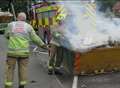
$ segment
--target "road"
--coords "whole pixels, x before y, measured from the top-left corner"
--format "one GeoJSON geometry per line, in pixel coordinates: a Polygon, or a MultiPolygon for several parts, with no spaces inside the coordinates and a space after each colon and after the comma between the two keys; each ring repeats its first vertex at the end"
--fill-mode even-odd
{"type": "MultiPolygon", "coordinates": [[[[48,75],[47,72],[46,66],[48,58],[48,55],[44,54],[40,54],[34,53],[32,54],[31,54],[29,62],[30,62],[28,68],[28,78],[29,82],[27,86],[24,88],[72,88],[73,77],[69,75],[65,74],[62,76],[48,75]]],[[[93,76],[79,76],[78,85],[78,87],[76,88],[120,88],[120,72],[116,72],[118,73],[112,73],[93,76]]],[[[4,71],[5,67],[6,53],[6,42],[3,36],[1,34],[0,37],[0,88],[5,88],[3,87],[4,85],[4,71]]],[[[17,68],[15,72],[14,88],[17,88],[18,84],[17,72],[17,68]]]]}

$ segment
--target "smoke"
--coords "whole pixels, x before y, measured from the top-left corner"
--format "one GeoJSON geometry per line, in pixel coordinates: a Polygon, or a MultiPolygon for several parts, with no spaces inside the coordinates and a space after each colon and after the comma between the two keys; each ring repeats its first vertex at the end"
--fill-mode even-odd
{"type": "Polygon", "coordinates": [[[106,14],[99,12],[97,7],[100,7],[97,5],[98,6],[94,6],[93,1],[91,4],[90,0],[89,1],[85,1],[81,0],[79,1],[75,0],[77,1],[70,1],[58,2],[63,5],[65,5],[64,6],[68,12],[68,15],[63,26],[65,30],[64,29],[65,33],[64,35],[65,39],[62,43],[63,43],[62,45],[72,50],[82,52],[87,52],[87,51],[92,49],[93,48],[104,45],[108,45],[108,42],[109,40],[114,41],[120,41],[120,35],[119,37],[120,31],[120,20],[117,18],[113,18],[111,14],[112,14],[108,9],[107,16],[110,15],[111,15],[110,17],[106,17],[105,18],[106,14]]]}

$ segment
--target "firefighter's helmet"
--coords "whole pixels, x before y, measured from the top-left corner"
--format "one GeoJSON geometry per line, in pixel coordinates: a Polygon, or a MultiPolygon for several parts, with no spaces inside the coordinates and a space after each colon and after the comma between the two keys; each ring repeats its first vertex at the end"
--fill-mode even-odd
{"type": "Polygon", "coordinates": [[[63,20],[66,18],[66,14],[59,14],[56,18],[56,20],[60,20],[58,21],[63,20]]]}
{"type": "Polygon", "coordinates": [[[62,6],[60,6],[57,13],[58,13],[56,17],[56,20],[59,21],[65,20],[66,16],[67,16],[67,12],[65,8],[62,6]]]}

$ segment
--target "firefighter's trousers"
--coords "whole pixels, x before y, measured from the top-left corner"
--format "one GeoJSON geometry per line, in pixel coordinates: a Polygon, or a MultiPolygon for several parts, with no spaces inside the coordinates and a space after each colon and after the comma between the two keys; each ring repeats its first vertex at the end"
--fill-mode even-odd
{"type": "Polygon", "coordinates": [[[18,74],[19,78],[18,76],[19,80],[19,85],[26,85],[27,81],[27,69],[28,61],[28,57],[26,58],[20,58],[8,57],[6,61],[6,65],[5,80],[5,87],[8,88],[12,88],[13,85],[14,73],[16,65],[17,62],[18,68],[18,74]]]}
{"type": "Polygon", "coordinates": [[[61,65],[63,61],[63,51],[62,47],[60,47],[55,45],[51,45],[50,54],[49,64],[48,62],[49,66],[48,64],[49,67],[47,68],[59,68],[61,65]]]}

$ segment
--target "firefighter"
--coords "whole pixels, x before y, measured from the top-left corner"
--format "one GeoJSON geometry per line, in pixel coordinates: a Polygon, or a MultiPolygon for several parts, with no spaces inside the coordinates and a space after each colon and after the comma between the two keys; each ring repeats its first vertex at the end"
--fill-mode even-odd
{"type": "Polygon", "coordinates": [[[58,24],[59,25],[54,26],[56,27],[51,28],[52,40],[51,38],[50,45],[50,58],[48,64],[48,74],[50,74],[50,75],[54,73],[60,75],[62,75],[63,74],[61,70],[61,66],[63,59],[63,46],[62,48],[60,41],[61,43],[61,41],[64,37],[63,38],[64,34],[64,29],[62,26],[60,27],[61,24],[62,25],[65,19],[66,15],[67,14],[59,14],[56,18],[56,20],[58,24]]]}
{"type": "Polygon", "coordinates": [[[18,68],[19,82],[19,88],[24,88],[24,87],[27,83],[27,72],[28,60],[29,60],[28,58],[30,53],[29,48],[29,42],[31,41],[38,45],[39,46],[43,48],[47,48],[46,47],[44,43],[36,34],[33,28],[32,27],[32,26],[25,22],[26,18],[26,14],[24,12],[20,12],[17,17],[17,21],[9,23],[8,25],[8,29],[6,29],[5,34],[5,36],[8,40],[8,48],[6,64],[5,79],[5,88],[12,88],[13,84],[13,76],[16,63],[18,64],[18,68]]]}

